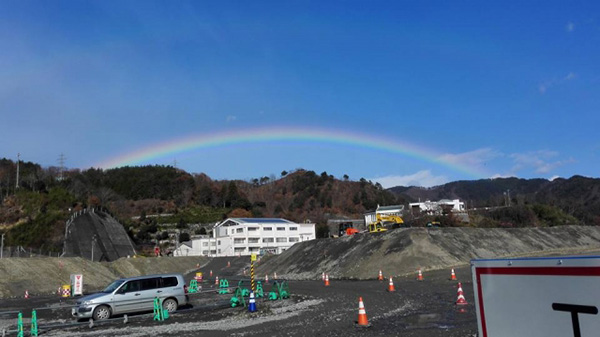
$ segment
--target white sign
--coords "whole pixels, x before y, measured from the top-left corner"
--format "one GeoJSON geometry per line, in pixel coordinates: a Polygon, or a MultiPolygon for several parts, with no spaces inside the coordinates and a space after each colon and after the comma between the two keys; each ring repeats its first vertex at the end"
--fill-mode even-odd
{"type": "Polygon", "coordinates": [[[472,269],[479,333],[479,337],[513,337],[517,336],[538,337],[592,337],[600,335],[600,316],[598,312],[600,305],[600,257],[587,257],[583,257],[485,260],[472,260],[472,269]]]}
{"type": "Polygon", "coordinates": [[[72,296],[81,295],[83,295],[83,279],[82,274],[71,274],[71,286],[72,296]]]}

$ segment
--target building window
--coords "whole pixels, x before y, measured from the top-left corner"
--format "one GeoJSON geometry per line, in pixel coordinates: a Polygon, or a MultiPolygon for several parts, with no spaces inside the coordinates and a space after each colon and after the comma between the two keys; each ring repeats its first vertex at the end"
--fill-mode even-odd
{"type": "Polygon", "coordinates": [[[263,230],[266,231],[272,231],[272,227],[263,227],[263,230]]]}
{"type": "Polygon", "coordinates": [[[251,252],[259,252],[259,247],[250,247],[249,250],[251,252]]]}
{"type": "Polygon", "coordinates": [[[277,227],[277,231],[285,231],[285,227],[277,227]]]}
{"type": "Polygon", "coordinates": [[[283,242],[287,242],[287,238],[276,238],[276,242],[280,242],[279,243],[283,242]]]}
{"type": "Polygon", "coordinates": [[[244,252],[245,250],[245,248],[243,247],[236,247],[235,249],[234,247],[234,252],[239,253],[244,252]]]}
{"type": "Polygon", "coordinates": [[[299,242],[299,238],[297,237],[290,237],[289,240],[289,242],[299,242]]]}
{"type": "Polygon", "coordinates": [[[270,243],[274,242],[274,238],[263,238],[263,243],[270,243]]]}
{"type": "Polygon", "coordinates": [[[291,231],[295,231],[299,229],[296,227],[290,227],[289,230],[291,231]]]}
{"type": "Polygon", "coordinates": [[[216,242],[212,241],[211,243],[210,241],[210,246],[216,246],[216,242]]]}
{"type": "Polygon", "coordinates": [[[207,247],[208,246],[208,242],[203,242],[202,245],[203,247],[207,247]]]}
{"type": "Polygon", "coordinates": [[[259,228],[257,227],[248,227],[248,231],[258,231],[259,228]]]}
{"type": "Polygon", "coordinates": [[[202,255],[208,255],[209,253],[209,251],[205,250],[203,250],[202,253],[202,255]]]}
{"type": "Polygon", "coordinates": [[[249,238],[248,241],[250,243],[258,243],[260,242],[260,238],[249,238]]]}
{"type": "Polygon", "coordinates": [[[234,244],[244,244],[245,242],[245,238],[234,238],[234,244]]]}
{"type": "Polygon", "coordinates": [[[221,249],[218,249],[218,253],[220,254],[221,253],[221,249]]]}
{"type": "Polygon", "coordinates": [[[236,231],[236,233],[243,233],[244,231],[244,229],[242,228],[237,228],[236,231]]]}

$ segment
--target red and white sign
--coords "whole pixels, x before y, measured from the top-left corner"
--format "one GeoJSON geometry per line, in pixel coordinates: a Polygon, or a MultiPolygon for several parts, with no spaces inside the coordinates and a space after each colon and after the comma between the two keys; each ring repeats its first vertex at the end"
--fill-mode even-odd
{"type": "Polygon", "coordinates": [[[71,288],[72,290],[71,295],[74,296],[79,295],[83,295],[83,279],[82,274],[72,274],[71,277],[71,288]]]}
{"type": "Polygon", "coordinates": [[[494,260],[472,260],[472,269],[479,333],[479,337],[513,337],[517,336],[540,337],[591,337],[600,335],[600,257],[585,257],[508,259],[494,260]]]}

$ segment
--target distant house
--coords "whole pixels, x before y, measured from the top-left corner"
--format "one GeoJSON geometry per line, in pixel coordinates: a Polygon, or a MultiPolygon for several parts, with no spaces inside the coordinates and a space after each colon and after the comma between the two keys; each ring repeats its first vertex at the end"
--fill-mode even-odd
{"type": "Polygon", "coordinates": [[[316,239],[315,223],[296,223],[282,218],[230,218],[214,225],[211,236],[191,239],[191,249],[182,248],[181,254],[187,254],[191,256],[240,256],[244,255],[270,253],[278,254],[288,249],[295,243],[316,239]]]}
{"type": "Polygon", "coordinates": [[[173,255],[176,256],[190,256],[194,255],[193,252],[192,245],[192,241],[187,241],[179,244],[175,250],[173,251],[173,255]]]}
{"type": "Polygon", "coordinates": [[[364,213],[364,218],[365,226],[372,223],[377,222],[377,215],[381,215],[386,216],[393,215],[397,216],[402,217],[404,212],[404,205],[398,205],[382,206],[378,205],[376,210],[370,212],[364,213]]]}
{"type": "Polygon", "coordinates": [[[409,207],[413,215],[419,215],[423,213],[430,215],[442,215],[447,214],[451,212],[456,213],[461,213],[466,212],[465,204],[458,199],[451,200],[447,199],[442,199],[438,201],[430,201],[428,200],[424,202],[410,203],[409,207]]]}

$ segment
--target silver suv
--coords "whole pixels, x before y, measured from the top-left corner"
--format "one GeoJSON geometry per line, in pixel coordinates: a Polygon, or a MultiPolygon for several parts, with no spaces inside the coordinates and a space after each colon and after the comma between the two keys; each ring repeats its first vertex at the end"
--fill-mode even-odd
{"type": "Polygon", "coordinates": [[[157,296],[162,300],[163,308],[173,313],[179,306],[187,304],[188,300],[186,293],[186,288],[184,279],[181,274],[166,274],[162,275],[151,275],[129,278],[120,279],[113,282],[101,292],[94,294],[85,296],[77,300],[76,307],[72,308],[72,315],[78,319],[91,318],[98,320],[109,319],[112,315],[148,311],[152,311],[154,307],[154,300],[157,296]]]}

